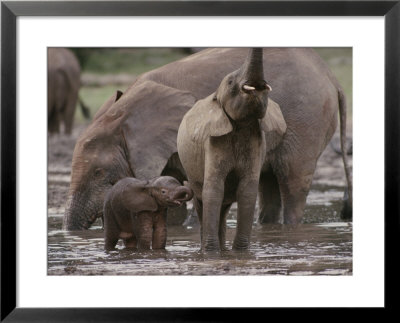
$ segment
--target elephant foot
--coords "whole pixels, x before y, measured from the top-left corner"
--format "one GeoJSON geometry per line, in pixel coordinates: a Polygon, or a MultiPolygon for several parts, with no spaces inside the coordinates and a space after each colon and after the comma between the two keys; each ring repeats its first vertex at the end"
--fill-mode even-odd
{"type": "Polygon", "coordinates": [[[239,251],[243,250],[247,250],[249,249],[249,245],[245,245],[233,244],[232,249],[233,250],[239,251]]]}
{"type": "Polygon", "coordinates": [[[110,251],[115,250],[115,247],[118,242],[119,238],[117,237],[107,237],[106,235],[105,240],[105,242],[104,247],[105,251],[110,251]]]}
{"type": "Polygon", "coordinates": [[[301,220],[300,220],[295,217],[289,217],[284,219],[284,223],[282,223],[288,227],[293,228],[294,228],[300,225],[301,224],[301,220]]]}
{"type": "Polygon", "coordinates": [[[352,220],[352,204],[351,206],[347,199],[346,201],[344,201],[342,210],[341,211],[341,219],[346,220],[352,220]]]}
{"type": "Polygon", "coordinates": [[[150,250],[151,244],[151,242],[147,241],[140,241],[140,239],[137,243],[137,249],[140,250],[150,250]]]}
{"type": "Polygon", "coordinates": [[[299,208],[285,212],[283,219],[283,224],[295,227],[296,226],[302,224],[303,210],[299,208]]]}
{"type": "Polygon", "coordinates": [[[152,250],[165,250],[165,245],[153,245],[152,248],[152,250]]]}
{"type": "Polygon", "coordinates": [[[136,239],[124,239],[124,244],[125,248],[130,249],[136,249],[137,246],[136,239]]]}
{"type": "Polygon", "coordinates": [[[235,250],[246,250],[250,247],[249,246],[250,243],[248,238],[235,238],[234,242],[233,243],[232,249],[235,250]]]}
{"type": "Polygon", "coordinates": [[[348,190],[346,188],[343,199],[343,206],[341,212],[341,219],[346,220],[352,220],[352,204],[349,198],[348,194],[348,190]]]}
{"type": "Polygon", "coordinates": [[[218,240],[208,238],[210,239],[205,239],[205,242],[202,248],[202,251],[220,251],[220,246],[218,240]]]}
{"type": "Polygon", "coordinates": [[[220,250],[223,251],[228,251],[229,250],[224,243],[222,246],[221,244],[220,250]]]}
{"type": "Polygon", "coordinates": [[[258,218],[258,222],[261,224],[274,224],[281,223],[282,221],[282,219],[281,208],[269,208],[271,209],[261,211],[258,218]]]}

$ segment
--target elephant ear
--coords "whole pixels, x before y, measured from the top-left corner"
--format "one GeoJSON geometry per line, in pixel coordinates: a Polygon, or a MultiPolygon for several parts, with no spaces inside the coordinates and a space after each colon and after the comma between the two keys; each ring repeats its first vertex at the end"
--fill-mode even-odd
{"type": "Polygon", "coordinates": [[[98,118],[106,112],[114,103],[118,101],[121,96],[124,93],[118,90],[103,104],[95,115],[93,119],[94,120],[98,119],[98,118]]]}
{"type": "Polygon", "coordinates": [[[287,126],[280,108],[278,104],[269,98],[268,103],[267,111],[263,119],[260,120],[260,127],[265,133],[267,151],[273,150],[282,140],[286,132],[287,126]]]}
{"type": "Polygon", "coordinates": [[[147,81],[140,83],[135,83],[116,104],[121,104],[123,109],[127,111],[127,116],[123,123],[122,128],[123,137],[126,145],[129,164],[136,178],[143,179],[151,178],[160,175],[171,155],[177,152],[177,132],[181,121],[184,115],[194,104],[196,99],[190,92],[186,92],[151,81],[147,81]]]}
{"type": "Polygon", "coordinates": [[[132,179],[129,184],[124,187],[122,191],[120,196],[120,200],[126,209],[132,212],[136,213],[144,211],[149,211],[153,212],[158,209],[158,205],[153,197],[149,194],[149,188],[146,187],[147,181],[132,179]]]}
{"type": "Polygon", "coordinates": [[[186,118],[186,129],[188,129],[191,135],[193,141],[203,140],[209,136],[216,137],[225,135],[229,133],[233,130],[232,124],[222,108],[215,99],[215,93],[206,98],[197,102],[186,118]]]}

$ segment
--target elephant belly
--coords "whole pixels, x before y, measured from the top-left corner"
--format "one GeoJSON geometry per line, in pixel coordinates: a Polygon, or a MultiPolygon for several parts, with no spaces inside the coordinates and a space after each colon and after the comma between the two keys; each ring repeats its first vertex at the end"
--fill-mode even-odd
{"type": "Polygon", "coordinates": [[[133,228],[133,224],[131,220],[132,219],[127,219],[123,218],[125,219],[118,219],[118,225],[120,233],[119,236],[122,239],[124,239],[132,237],[134,233],[133,228]]]}
{"type": "MultiPolygon", "coordinates": [[[[233,172],[230,172],[225,180],[224,187],[224,191],[223,204],[230,204],[235,203],[237,199],[236,194],[239,181],[239,179],[236,174],[232,171],[233,172]]],[[[195,196],[200,200],[202,200],[202,195],[203,183],[197,182],[192,182],[194,183],[190,183],[190,185],[193,191],[195,196]]]]}

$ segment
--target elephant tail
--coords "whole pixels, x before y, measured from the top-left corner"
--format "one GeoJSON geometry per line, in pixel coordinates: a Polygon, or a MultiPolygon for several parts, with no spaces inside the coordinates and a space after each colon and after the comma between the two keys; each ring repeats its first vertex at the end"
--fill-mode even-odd
{"type": "MultiPolygon", "coordinates": [[[[338,144],[332,140],[331,140],[329,144],[333,151],[338,154],[341,155],[342,153],[340,146],[340,144],[338,144]]],[[[347,148],[346,146],[347,151],[347,155],[352,155],[352,140],[348,140],[350,141],[347,141],[347,148]]]]}
{"type": "Polygon", "coordinates": [[[85,118],[85,119],[89,119],[90,117],[90,109],[86,106],[80,96],[79,98],[79,102],[82,112],[82,113],[85,118]]]}
{"type": "Polygon", "coordinates": [[[347,183],[347,188],[344,197],[344,204],[343,208],[341,212],[341,217],[344,219],[352,219],[352,194],[353,190],[352,179],[349,165],[348,164],[346,142],[346,128],[347,112],[347,108],[346,99],[342,89],[339,89],[338,94],[339,105],[340,125],[340,136],[341,154],[343,159],[344,167],[347,183]]]}

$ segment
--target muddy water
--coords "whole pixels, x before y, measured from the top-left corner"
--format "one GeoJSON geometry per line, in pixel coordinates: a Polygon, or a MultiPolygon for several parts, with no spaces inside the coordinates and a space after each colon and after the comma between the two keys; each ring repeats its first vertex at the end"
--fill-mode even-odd
{"type": "MultiPolygon", "coordinates": [[[[97,223],[88,231],[67,232],[59,230],[62,220],[62,214],[49,214],[48,255],[48,275],[273,275],[352,275],[352,224],[347,222],[338,222],[337,216],[340,206],[341,191],[331,188],[326,192],[312,190],[309,199],[311,204],[306,211],[306,221],[312,222],[320,217],[337,221],[320,223],[306,223],[294,228],[278,225],[255,225],[252,234],[252,243],[250,249],[244,252],[227,251],[215,254],[205,254],[200,253],[199,227],[196,221],[188,226],[169,226],[166,251],[140,252],[124,249],[121,241],[117,246],[117,250],[110,252],[103,251],[104,244],[101,223],[97,223]],[[331,201],[326,197],[339,197],[331,201]]],[[[234,208],[228,222],[227,245],[231,246],[236,226],[235,215],[236,210],[234,208]]]]}
{"type": "MultiPolygon", "coordinates": [[[[89,231],[71,232],[61,231],[62,221],[70,179],[72,153],[76,139],[83,128],[76,127],[72,137],[54,136],[49,138],[48,191],[48,275],[55,275],[352,275],[352,222],[342,222],[339,215],[345,183],[343,165],[340,157],[328,147],[320,158],[307,201],[303,224],[294,229],[280,225],[253,225],[251,248],[245,252],[228,251],[215,254],[204,255],[199,252],[200,244],[199,226],[196,218],[187,226],[169,226],[166,251],[134,252],[123,248],[120,241],[116,251],[106,253],[103,249],[104,243],[101,223],[97,222],[89,231]]],[[[236,210],[234,204],[228,221],[227,246],[231,247],[236,225],[236,210]]]]}

